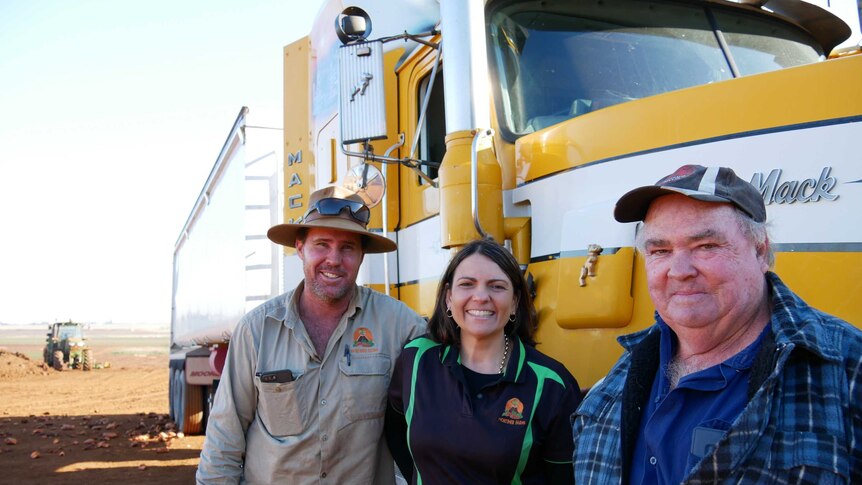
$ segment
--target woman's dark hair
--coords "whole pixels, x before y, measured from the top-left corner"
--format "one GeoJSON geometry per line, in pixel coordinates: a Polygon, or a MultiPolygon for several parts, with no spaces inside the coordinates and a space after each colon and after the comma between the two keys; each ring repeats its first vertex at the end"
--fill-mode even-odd
{"type": "Polygon", "coordinates": [[[537,323],[537,317],[526,281],[517,261],[507,249],[490,239],[474,240],[463,246],[451,260],[444,273],[438,286],[436,302],[434,310],[428,324],[428,334],[434,341],[445,344],[460,344],[460,332],[453,318],[447,316],[446,294],[452,285],[456,269],[469,256],[479,254],[491,259],[511,281],[514,295],[518,302],[515,321],[507,323],[504,329],[505,334],[510,336],[516,333],[522,342],[531,346],[536,345],[533,336],[537,323]]]}

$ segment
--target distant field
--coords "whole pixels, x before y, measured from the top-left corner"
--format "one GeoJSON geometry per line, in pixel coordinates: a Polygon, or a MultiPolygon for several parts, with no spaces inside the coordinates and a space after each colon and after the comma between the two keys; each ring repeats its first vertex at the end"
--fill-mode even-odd
{"type": "MultiPolygon", "coordinates": [[[[114,356],[159,357],[169,355],[169,333],[165,331],[122,329],[109,329],[95,328],[84,332],[88,343],[97,354],[97,361],[109,360],[114,356]]],[[[23,329],[19,328],[9,329],[0,327],[0,347],[10,351],[23,353],[33,360],[42,360],[42,350],[44,346],[47,332],[47,327],[40,327],[23,329]]]]}

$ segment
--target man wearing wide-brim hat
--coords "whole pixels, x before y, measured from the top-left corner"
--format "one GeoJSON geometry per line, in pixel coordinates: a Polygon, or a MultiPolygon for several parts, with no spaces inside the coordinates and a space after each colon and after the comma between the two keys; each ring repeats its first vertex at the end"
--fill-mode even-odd
{"type": "Polygon", "coordinates": [[[294,248],[303,265],[304,279],[294,290],[272,299],[242,317],[232,337],[225,366],[211,412],[197,477],[198,483],[359,483],[394,484],[393,461],[382,438],[386,391],[394,363],[406,341],[425,333],[425,321],[405,304],[355,283],[364,254],[394,251],[398,246],[386,237],[367,230],[371,212],[359,196],[334,186],[311,193],[308,209],[300,223],[275,225],[267,235],[275,243],[294,248]]]}
{"type": "Polygon", "coordinates": [[[614,214],[617,222],[643,222],[635,241],[644,258],[648,290],[656,310],[656,324],[642,331],[618,338],[625,352],[603,381],[590,390],[573,417],[575,482],[579,483],[683,484],[862,483],[862,332],[844,321],[810,307],[770,270],[773,258],[766,228],[766,207],[759,191],[728,168],[685,165],[652,185],[633,189],[618,200],[614,214]]]}

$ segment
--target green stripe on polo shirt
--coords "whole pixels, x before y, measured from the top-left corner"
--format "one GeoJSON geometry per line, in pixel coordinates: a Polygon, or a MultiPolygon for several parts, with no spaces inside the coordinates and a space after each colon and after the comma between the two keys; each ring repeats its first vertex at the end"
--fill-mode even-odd
{"type": "Polygon", "coordinates": [[[533,443],[532,428],[532,423],[535,413],[539,406],[545,381],[549,379],[557,382],[565,388],[565,385],[558,373],[549,368],[532,362],[528,362],[529,367],[533,370],[537,378],[536,393],[534,397],[533,403],[523,441],[521,454],[518,463],[512,482],[513,485],[522,485],[521,476],[526,466],[533,443]]]}
{"type": "Polygon", "coordinates": [[[517,371],[514,381],[518,382],[517,381],[520,375],[523,368],[524,362],[526,357],[526,353],[523,342],[519,339],[518,341],[520,350],[519,355],[519,360],[518,364],[517,371]]]}
{"type": "MultiPolygon", "coordinates": [[[[411,375],[411,386],[409,402],[405,415],[407,423],[408,448],[415,465],[416,461],[415,455],[413,457],[412,447],[409,439],[415,400],[415,390],[417,378],[417,372],[418,364],[425,352],[435,347],[441,345],[428,338],[421,337],[408,343],[404,348],[416,348],[417,352],[414,358],[411,375]]],[[[417,466],[415,468],[418,485],[422,485],[422,479],[417,466]]]]}

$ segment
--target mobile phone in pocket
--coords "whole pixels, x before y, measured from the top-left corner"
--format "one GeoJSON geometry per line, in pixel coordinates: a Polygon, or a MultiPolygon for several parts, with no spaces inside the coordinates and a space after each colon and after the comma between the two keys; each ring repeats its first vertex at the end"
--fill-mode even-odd
{"type": "Polygon", "coordinates": [[[295,380],[295,377],[291,370],[287,369],[282,370],[263,372],[257,372],[255,375],[260,378],[261,382],[268,383],[285,383],[290,382],[295,380]]]}

